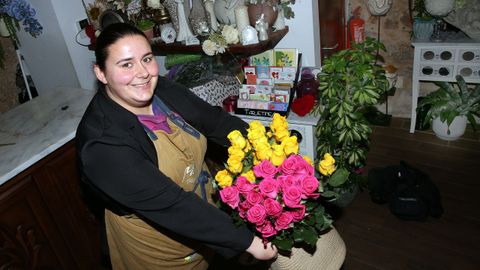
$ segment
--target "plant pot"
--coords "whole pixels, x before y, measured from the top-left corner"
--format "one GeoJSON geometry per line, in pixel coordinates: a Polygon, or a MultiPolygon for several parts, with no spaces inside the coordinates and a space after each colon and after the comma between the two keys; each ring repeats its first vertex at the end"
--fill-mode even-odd
{"type": "Polygon", "coordinates": [[[354,200],[357,195],[359,191],[359,189],[358,185],[354,184],[352,187],[339,189],[340,188],[335,188],[333,191],[337,192],[339,194],[339,198],[336,199],[331,201],[332,204],[341,208],[344,208],[348,206],[354,200]]]}
{"type": "Polygon", "coordinates": [[[308,252],[302,248],[292,248],[292,252],[290,256],[285,256],[279,253],[278,257],[272,263],[270,266],[270,270],[295,270],[299,269],[306,270],[315,270],[319,269],[328,270],[339,270],[344,261],[346,253],[346,248],[343,240],[336,230],[333,227],[330,231],[324,234],[319,238],[313,251],[313,254],[308,252]]]}
{"type": "Polygon", "coordinates": [[[154,37],[154,28],[149,28],[151,29],[143,30],[143,32],[149,41],[153,41],[152,40],[154,37]]]}
{"type": "Polygon", "coordinates": [[[415,41],[429,41],[434,29],[435,21],[433,20],[424,20],[417,18],[416,17],[413,23],[413,36],[415,41]]]}
{"type": "Polygon", "coordinates": [[[278,9],[277,9],[270,5],[266,4],[251,4],[249,5],[248,6],[248,13],[249,17],[250,25],[255,26],[257,21],[261,16],[263,13],[264,15],[265,22],[267,22],[270,29],[272,27],[276,20],[278,15],[278,9]]]}
{"type": "Polygon", "coordinates": [[[459,139],[465,132],[467,121],[467,116],[456,116],[450,126],[447,125],[447,123],[441,121],[439,117],[435,118],[432,122],[432,129],[437,137],[443,140],[449,141],[453,141],[459,139]]]}

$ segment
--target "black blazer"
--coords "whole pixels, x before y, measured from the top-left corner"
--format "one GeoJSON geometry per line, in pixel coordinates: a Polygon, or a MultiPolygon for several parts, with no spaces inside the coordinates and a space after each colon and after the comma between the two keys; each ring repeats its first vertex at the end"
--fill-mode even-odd
{"type": "MultiPolygon", "coordinates": [[[[82,179],[99,192],[105,200],[108,208],[117,213],[135,213],[151,224],[188,238],[198,241],[226,257],[231,257],[247,249],[253,239],[253,233],[244,228],[237,228],[227,214],[207,203],[192,192],[185,191],[158,169],[156,152],[153,144],[135,115],[122,107],[109,98],[104,91],[100,90],[91,101],[77,129],[76,146],[82,179]]],[[[160,77],[155,93],[165,104],[178,113],[190,124],[213,142],[223,145],[228,145],[227,134],[234,129],[244,130],[248,127],[245,122],[225,112],[219,107],[213,107],[196,96],[187,88],[160,77]]]]}

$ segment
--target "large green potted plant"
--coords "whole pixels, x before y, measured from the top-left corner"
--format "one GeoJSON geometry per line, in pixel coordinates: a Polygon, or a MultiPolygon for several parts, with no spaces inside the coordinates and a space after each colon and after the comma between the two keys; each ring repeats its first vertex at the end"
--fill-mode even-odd
{"type": "Polygon", "coordinates": [[[475,131],[477,124],[474,116],[480,117],[480,85],[469,88],[464,79],[461,75],[457,75],[456,78],[457,83],[439,82],[434,83],[439,86],[438,90],[431,92],[420,101],[417,107],[417,112],[423,109],[427,110],[424,117],[424,122],[428,122],[432,124],[432,129],[437,137],[446,140],[455,140],[461,137],[465,131],[467,120],[475,131]]]}
{"type": "Polygon", "coordinates": [[[385,51],[385,45],[368,36],[363,43],[354,44],[351,48],[337,52],[325,60],[322,68],[322,72],[318,74],[320,99],[313,111],[321,116],[316,128],[317,148],[317,163],[323,158],[326,153],[331,153],[334,158],[337,169],[333,175],[324,184],[324,188],[332,193],[326,193],[332,196],[339,197],[339,193],[353,192],[357,190],[362,178],[359,172],[365,165],[371,131],[368,122],[363,113],[365,109],[379,103],[380,96],[388,90],[388,82],[386,78],[384,69],[376,63],[378,49],[385,51]]]}

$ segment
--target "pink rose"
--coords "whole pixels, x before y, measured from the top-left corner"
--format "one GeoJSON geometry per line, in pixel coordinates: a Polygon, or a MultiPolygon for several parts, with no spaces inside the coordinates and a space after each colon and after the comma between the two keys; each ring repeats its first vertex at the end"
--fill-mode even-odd
{"type": "Polygon", "coordinates": [[[296,222],[300,221],[304,218],[306,209],[305,205],[298,205],[291,211],[290,212],[292,215],[294,221],[296,222]]]}
{"type": "Polygon", "coordinates": [[[266,178],[269,177],[274,177],[278,170],[269,160],[263,160],[262,162],[253,167],[253,169],[255,176],[260,177],[266,178]]]}
{"type": "Polygon", "coordinates": [[[220,193],[221,199],[224,203],[228,204],[232,209],[238,208],[237,207],[240,201],[239,192],[236,186],[228,186],[219,191],[221,192],[220,193]]]}
{"type": "Polygon", "coordinates": [[[294,157],[297,155],[291,155],[280,165],[279,169],[283,174],[288,175],[292,175],[295,173],[297,166],[297,159],[294,157]]]}
{"type": "Polygon", "coordinates": [[[297,164],[295,174],[306,174],[310,176],[313,176],[315,172],[315,171],[314,167],[307,162],[302,156],[298,155],[294,155],[294,157],[297,162],[297,164]]]}
{"type": "Polygon", "coordinates": [[[301,189],[295,186],[289,186],[284,190],[283,197],[282,197],[285,204],[286,205],[289,207],[293,208],[299,205],[300,203],[302,194],[301,189]]]}
{"type": "Polygon", "coordinates": [[[264,196],[259,192],[255,190],[250,190],[246,195],[246,200],[252,205],[258,204],[263,202],[264,198],[264,196]]]}
{"type": "Polygon", "coordinates": [[[257,227],[256,229],[261,233],[263,238],[267,238],[271,236],[276,235],[277,231],[275,229],[272,225],[270,221],[266,221],[263,225],[257,227]]]}
{"type": "Polygon", "coordinates": [[[281,213],[281,214],[275,223],[275,229],[278,231],[289,228],[291,223],[293,222],[293,217],[291,213],[286,211],[286,212],[281,213]]]}
{"type": "Polygon", "coordinates": [[[319,194],[320,195],[319,193],[315,193],[318,189],[319,184],[318,179],[317,179],[313,176],[307,176],[301,181],[302,192],[304,196],[301,197],[304,198],[304,199],[308,197],[313,198],[318,198],[319,194]]]}
{"type": "Polygon", "coordinates": [[[264,206],[260,204],[257,204],[253,206],[247,211],[247,220],[252,223],[256,224],[258,226],[264,224],[266,217],[266,211],[264,206]]]}
{"type": "Polygon", "coordinates": [[[278,191],[278,184],[276,180],[272,178],[269,177],[264,179],[259,183],[259,189],[262,194],[270,198],[276,198],[278,191]]]}
{"type": "Polygon", "coordinates": [[[264,206],[266,210],[267,215],[275,217],[277,217],[281,214],[283,209],[280,203],[274,199],[268,198],[264,200],[264,206]]]}
{"type": "Polygon", "coordinates": [[[236,180],[236,183],[235,183],[238,189],[241,194],[245,194],[254,189],[255,185],[250,182],[247,178],[243,176],[239,176],[236,180]]]}
{"type": "Polygon", "coordinates": [[[295,176],[291,175],[282,175],[277,178],[278,183],[279,182],[281,189],[281,190],[285,190],[287,188],[291,186],[298,186],[300,185],[299,182],[295,176]]]}
{"type": "Polygon", "coordinates": [[[246,215],[246,213],[253,205],[249,203],[249,202],[245,200],[239,203],[238,211],[239,209],[239,214],[241,218],[245,219],[246,215]]]}

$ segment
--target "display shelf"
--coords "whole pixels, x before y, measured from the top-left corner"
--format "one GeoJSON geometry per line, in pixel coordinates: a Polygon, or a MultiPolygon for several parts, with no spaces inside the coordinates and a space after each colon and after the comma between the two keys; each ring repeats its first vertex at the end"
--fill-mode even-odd
{"type": "MultiPolygon", "coordinates": [[[[285,29],[276,31],[271,33],[268,40],[260,42],[256,44],[246,45],[237,44],[231,45],[226,48],[226,53],[234,54],[234,55],[246,57],[258,54],[267,50],[274,48],[283,37],[289,32],[288,25],[285,29]]],[[[168,44],[161,42],[154,42],[152,45],[153,53],[158,56],[163,56],[169,54],[183,54],[203,53],[201,45],[191,45],[187,46],[179,42],[168,44]]]]}

